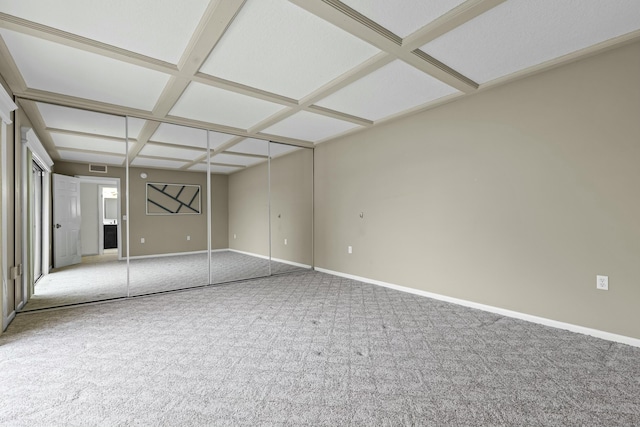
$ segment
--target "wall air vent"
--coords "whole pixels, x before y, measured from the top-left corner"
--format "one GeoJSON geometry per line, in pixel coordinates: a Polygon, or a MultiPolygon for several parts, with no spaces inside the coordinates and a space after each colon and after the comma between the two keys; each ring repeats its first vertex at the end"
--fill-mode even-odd
{"type": "Polygon", "coordinates": [[[107,173],[107,165],[90,164],[89,166],[89,170],[90,172],[99,173],[107,173]]]}

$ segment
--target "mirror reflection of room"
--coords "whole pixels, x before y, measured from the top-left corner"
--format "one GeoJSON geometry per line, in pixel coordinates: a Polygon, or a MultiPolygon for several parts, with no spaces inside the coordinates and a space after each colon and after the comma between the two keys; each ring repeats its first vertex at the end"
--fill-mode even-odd
{"type": "Polygon", "coordinates": [[[53,159],[52,173],[41,178],[52,188],[39,190],[43,197],[52,199],[52,213],[48,216],[38,210],[36,203],[31,203],[29,209],[38,211],[43,238],[50,229],[51,253],[43,256],[36,242],[44,240],[34,232],[30,250],[37,256],[50,258],[40,278],[33,281],[25,311],[240,281],[312,268],[312,186],[313,150],[300,147],[139,118],[118,116],[37,102],[22,100],[30,114],[43,118],[31,122],[25,116],[23,123],[43,123],[47,126],[37,130],[44,135],[53,159]],[[75,218],[65,218],[64,212],[75,212],[75,218]]]}

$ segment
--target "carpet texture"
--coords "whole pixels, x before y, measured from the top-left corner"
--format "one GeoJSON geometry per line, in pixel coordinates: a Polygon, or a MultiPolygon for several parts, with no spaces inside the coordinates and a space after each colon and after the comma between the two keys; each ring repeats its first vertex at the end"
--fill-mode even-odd
{"type": "Polygon", "coordinates": [[[309,426],[569,426],[576,425],[605,426],[640,425],[640,349],[313,271],[307,271],[249,281],[61,310],[19,314],[0,340],[0,426],[309,426]]]}
{"type": "MultiPolygon", "coordinates": [[[[212,252],[211,269],[211,282],[207,282],[208,270],[207,253],[136,259],[130,261],[130,278],[129,293],[133,296],[206,285],[265,276],[269,275],[269,260],[231,251],[212,252]]],[[[127,296],[127,270],[126,261],[119,261],[112,256],[93,257],[93,262],[84,263],[56,269],[42,278],[36,285],[34,294],[22,311],[28,311],[74,304],[118,298],[127,296]]],[[[300,270],[300,267],[271,260],[271,274],[280,274],[300,270]]]]}

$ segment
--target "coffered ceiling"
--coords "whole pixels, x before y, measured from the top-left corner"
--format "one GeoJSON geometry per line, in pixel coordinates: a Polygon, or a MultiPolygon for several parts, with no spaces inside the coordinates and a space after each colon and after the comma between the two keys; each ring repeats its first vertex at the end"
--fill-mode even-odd
{"type": "MultiPolygon", "coordinates": [[[[0,0],[0,72],[32,121],[35,131],[54,160],[124,165],[127,157],[133,166],[205,171],[207,139],[214,152],[211,160],[214,173],[231,173],[264,160],[269,154],[265,140],[306,147],[419,111],[640,38],[640,2],[636,0],[533,0],[394,0],[191,0],[184,2],[165,0],[0,0]]],[[[271,155],[293,149],[273,145],[271,155]]]]}

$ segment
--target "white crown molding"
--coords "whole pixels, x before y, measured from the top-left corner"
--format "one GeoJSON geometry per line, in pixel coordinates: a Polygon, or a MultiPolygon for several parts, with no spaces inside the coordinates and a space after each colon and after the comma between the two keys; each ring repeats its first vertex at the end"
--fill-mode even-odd
{"type": "Polygon", "coordinates": [[[4,88],[4,87],[0,86],[0,117],[2,121],[6,124],[11,124],[12,122],[10,116],[11,112],[18,108],[4,88]]]}
{"type": "Polygon", "coordinates": [[[21,127],[22,139],[22,143],[26,145],[31,151],[33,155],[38,161],[48,172],[52,172],[53,161],[47,152],[39,139],[33,129],[26,127],[21,127]]]}

